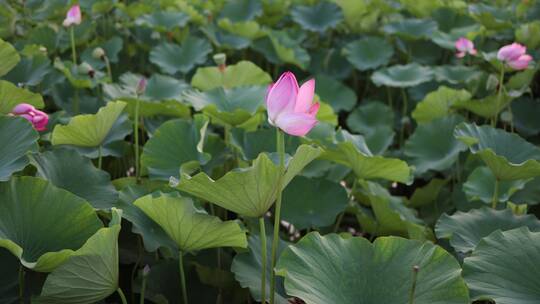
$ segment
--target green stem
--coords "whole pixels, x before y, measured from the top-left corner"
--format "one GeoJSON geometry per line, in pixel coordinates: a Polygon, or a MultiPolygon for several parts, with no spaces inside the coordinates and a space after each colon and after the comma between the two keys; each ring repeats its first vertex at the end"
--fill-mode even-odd
{"type": "Polygon", "coordinates": [[[402,106],[401,126],[400,135],[400,147],[402,147],[404,142],[405,132],[405,125],[403,124],[407,115],[408,102],[407,95],[404,89],[401,89],[403,105],[402,106]]]}
{"type": "Polygon", "coordinates": [[[79,102],[79,89],[77,88],[75,88],[74,94],[73,107],[73,111],[74,115],[78,115],[80,111],[79,102]]]}
{"type": "Polygon", "coordinates": [[[184,269],[183,260],[183,256],[181,250],[179,253],[179,267],[181,283],[183,302],[183,304],[188,304],[187,290],[186,287],[186,279],[184,269]]]}
{"type": "Polygon", "coordinates": [[[141,288],[140,299],[139,303],[142,304],[144,304],[145,300],[146,281],[147,279],[145,275],[143,275],[142,280],[142,284],[141,288]]]}
{"type": "Polygon", "coordinates": [[[499,186],[500,182],[498,178],[496,178],[495,181],[494,191],[492,201],[491,207],[496,210],[498,202],[498,198],[499,186]]]}
{"type": "Polygon", "coordinates": [[[72,50],[72,60],[74,65],[77,65],[77,54],[75,44],[74,26],[71,26],[70,29],[71,46],[72,50]]]}
{"type": "Polygon", "coordinates": [[[22,264],[20,264],[19,269],[19,295],[20,303],[23,304],[24,304],[24,291],[25,275],[24,268],[22,264]]]}
{"type": "Polygon", "coordinates": [[[413,272],[412,285],[410,291],[409,300],[409,304],[414,304],[415,292],[417,280],[417,276],[419,271],[419,268],[416,264],[413,268],[413,272]]]}
{"type": "Polygon", "coordinates": [[[139,152],[140,154],[139,147],[139,120],[140,102],[138,96],[137,98],[135,107],[134,128],[134,133],[135,141],[134,145],[135,151],[135,169],[137,184],[140,180],[140,157],[139,152]]]}
{"type": "Polygon", "coordinates": [[[280,175],[280,179],[278,183],[278,188],[276,204],[275,208],[274,221],[274,229],[272,246],[271,257],[271,272],[270,295],[270,304],[274,304],[275,292],[275,274],[274,270],[276,263],[276,259],[278,244],[279,236],[280,218],[282,198],[282,180],[285,170],[284,162],[285,154],[284,134],[277,128],[276,129],[277,150],[279,157],[280,175]]]}
{"type": "Polygon", "coordinates": [[[492,127],[494,127],[497,125],[499,108],[500,108],[501,96],[503,90],[502,90],[504,86],[504,66],[503,66],[500,71],[499,84],[497,95],[497,99],[496,110],[494,117],[492,119],[492,127]]]}
{"type": "Polygon", "coordinates": [[[98,169],[101,169],[102,167],[102,148],[101,144],[98,148],[98,169]]]}
{"type": "Polygon", "coordinates": [[[126,304],[128,303],[126,299],[125,295],[120,287],[117,288],[117,293],[118,293],[121,299],[122,303],[122,304],[126,304]]]}
{"type": "Polygon", "coordinates": [[[387,85],[386,89],[387,97],[388,106],[391,108],[393,108],[393,103],[392,96],[390,90],[390,89],[387,85]]]}
{"type": "Polygon", "coordinates": [[[261,242],[262,261],[261,284],[261,303],[266,303],[266,275],[267,269],[266,271],[267,265],[267,244],[265,227],[264,216],[259,217],[260,232],[261,242]]]}
{"type": "Polygon", "coordinates": [[[110,82],[113,82],[112,73],[110,62],[107,56],[104,56],[104,60],[106,64],[106,66],[108,77],[110,82]]]}
{"type": "Polygon", "coordinates": [[[338,232],[340,225],[345,214],[345,211],[344,211],[340,213],[338,217],[334,226],[333,232],[336,233],[338,232]]]}

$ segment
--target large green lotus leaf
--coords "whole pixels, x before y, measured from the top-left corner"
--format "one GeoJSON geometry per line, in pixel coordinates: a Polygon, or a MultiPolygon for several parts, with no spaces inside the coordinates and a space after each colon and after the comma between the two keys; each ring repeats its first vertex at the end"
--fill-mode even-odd
{"type": "Polygon", "coordinates": [[[234,35],[251,40],[259,38],[265,35],[264,31],[261,30],[261,27],[257,21],[249,20],[251,21],[233,22],[229,18],[225,18],[218,21],[218,26],[222,29],[234,35]]]}
{"type": "Polygon", "coordinates": [[[394,113],[392,109],[386,105],[380,102],[369,102],[358,107],[348,115],[346,122],[348,127],[353,131],[360,133],[364,136],[366,143],[369,148],[375,155],[379,155],[385,152],[392,143],[394,138],[395,133],[393,129],[394,121],[394,113]]]}
{"type": "Polygon", "coordinates": [[[464,121],[464,118],[458,115],[454,115],[437,119],[425,124],[418,125],[414,132],[409,138],[405,144],[404,154],[410,159],[410,163],[416,167],[415,173],[420,175],[430,170],[438,171],[442,171],[451,167],[458,158],[460,152],[464,151],[468,148],[453,136],[455,127],[464,121]]]}
{"type": "Polygon", "coordinates": [[[15,106],[21,103],[27,103],[32,105],[38,108],[43,108],[44,104],[42,96],[36,93],[33,93],[26,89],[20,88],[8,81],[0,80],[0,114],[7,114],[11,112],[15,106]]]}
{"type": "MultiPolygon", "coordinates": [[[[231,270],[234,274],[235,278],[243,288],[249,288],[251,294],[256,301],[261,301],[261,284],[262,262],[262,253],[260,236],[256,234],[251,234],[248,239],[248,252],[243,252],[235,255],[231,266],[231,270]]],[[[272,226],[266,225],[267,237],[267,251],[266,296],[267,300],[269,300],[271,274],[270,270],[272,266],[270,257],[272,248],[272,242],[268,241],[272,239],[272,226]]],[[[276,284],[275,301],[279,304],[290,304],[283,288],[283,278],[276,276],[276,284]]],[[[288,244],[280,238],[278,241],[277,256],[279,257],[288,244]]]]}
{"type": "Polygon", "coordinates": [[[540,21],[533,21],[533,22],[522,24],[515,31],[516,41],[520,43],[525,44],[528,48],[535,49],[540,45],[540,21]]]}
{"type": "MultiPolygon", "coordinates": [[[[254,160],[252,167],[238,169],[228,172],[224,176],[217,180],[213,180],[209,176],[202,172],[192,176],[185,174],[180,178],[176,187],[181,190],[239,214],[251,217],[259,217],[265,214],[275,201],[280,177],[280,171],[279,166],[272,161],[266,154],[262,153],[254,160]]],[[[283,180],[282,187],[285,188],[290,181],[308,164],[320,155],[322,149],[312,147],[308,145],[301,145],[297,150],[294,156],[289,160],[283,180]]]]}
{"type": "Polygon", "coordinates": [[[20,303],[19,294],[19,269],[20,265],[18,259],[14,256],[6,249],[0,247],[0,269],[2,269],[2,275],[0,278],[0,303],[9,304],[13,304],[20,303]]]}
{"type": "Polygon", "coordinates": [[[20,86],[36,86],[40,84],[43,80],[46,75],[52,71],[51,63],[48,57],[40,53],[36,55],[28,56],[23,57],[16,67],[11,70],[4,78],[9,81],[20,86]]]}
{"type": "Polygon", "coordinates": [[[321,1],[316,4],[311,6],[305,6],[301,5],[295,6],[291,9],[291,16],[294,21],[300,25],[303,29],[315,32],[322,33],[329,29],[334,28],[343,20],[343,13],[339,6],[333,3],[324,1],[321,1]]]}
{"type": "Polygon", "coordinates": [[[119,199],[115,206],[115,207],[123,210],[123,218],[127,219],[132,225],[132,232],[139,234],[142,236],[145,249],[149,252],[154,252],[161,247],[165,247],[176,252],[178,250],[176,245],[160,226],[150,218],[140,209],[133,205],[133,202],[142,197],[152,192],[143,185],[136,184],[136,180],[133,185],[129,185],[123,188],[119,193],[119,199]]]}
{"type": "Polygon", "coordinates": [[[540,203],[540,178],[537,177],[531,180],[526,183],[523,189],[519,190],[513,194],[510,200],[515,203],[520,204],[536,205],[536,204],[540,203]]]}
{"type": "Polygon", "coordinates": [[[511,209],[497,210],[485,207],[478,209],[473,209],[467,212],[458,211],[452,215],[443,214],[439,219],[435,227],[435,232],[438,239],[449,239],[451,245],[456,251],[464,253],[472,252],[481,240],[497,230],[505,231],[510,230],[524,226],[528,227],[531,231],[540,231],[540,221],[533,215],[514,215],[511,209]]]}
{"type": "Polygon", "coordinates": [[[342,137],[333,147],[328,147],[323,154],[322,158],[350,167],[359,179],[383,179],[405,183],[409,183],[411,176],[411,170],[405,161],[394,158],[389,158],[373,155],[367,146],[364,139],[361,135],[351,135],[345,131],[341,131],[342,137]]]}
{"type": "Polygon", "coordinates": [[[307,68],[311,59],[309,53],[303,48],[298,45],[302,45],[302,40],[296,37],[292,37],[288,32],[284,31],[268,30],[268,37],[274,50],[275,54],[280,61],[286,63],[292,64],[297,66],[303,69],[307,68]]]}
{"type": "MultiPolygon", "coordinates": [[[[481,166],[474,169],[474,171],[470,174],[465,183],[463,183],[463,190],[466,195],[468,200],[471,201],[479,200],[485,203],[491,203],[494,195],[495,189],[496,178],[488,167],[481,166]]],[[[527,181],[525,180],[513,180],[509,181],[500,181],[498,188],[498,202],[507,202],[514,193],[524,188],[527,181]]]]}
{"type": "Polygon", "coordinates": [[[95,303],[104,299],[116,291],[118,287],[119,266],[118,245],[118,237],[120,232],[122,211],[114,208],[112,210],[112,218],[108,228],[102,228],[89,238],[81,248],[74,252],[68,260],[48,275],[39,297],[31,302],[38,304],[90,304],[95,303]]]}
{"type": "Polygon", "coordinates": [[[416,188],[413,193],[409,201],[408,206],[416,208],[432,204],[436,201],[444,187],[448,182],[448,180],[444,180],[439,178],[433,178],[426,186],[416,188]]]}
{"type": "Polygon", "coordinates": [[[517,130],[521,134],[525,136],[531,136],[540,133],[540,120],[536,119],[540,113],[540,100],[524,97],[512,101],[511,107],[513,118],[514,125],[517,130]]]}
{"type": "Polygon", "coordinates": [[[388,64],[394,53],[394,50],[391,44],[385,39],[378,37],[366,37],[361,39],[351,42],[343,48],[343,52],[349,62],[354,65],[358,69],[362,71],[376,68],[388,64]]]}
{"type": "Polygon", "coordinates": [[[0,247],[6,248],[19,258],[24,266],[33,270],[47,272],[51,271],[61,264],[92,235],[103,225],[100,221],[91,205],[84,200],[65,190],[57,188],[49,182],[38,178],[28,177],[13,178],[7,182],[0,183],[0,247]]]}
{"type": "Polygon", "coordinates": [[[209,248],[222,247],[239,247],[243,248],[247,247],[246,235],[240,226],[237,221],[221,221],[218,217],[209,215],[204,211],[196,209],[191,199],[180,196],[176,194],[165,194],[160,193],[153,195],[148,195],[138,199],[133,203],[154,221],[163,228],[166,233],[177,245],[180,250],[184,252],[191,252],[209,248]]]}
{"type": "Polygon", "coordinates": [[[471,4],[469,7],[469,11],[470,15],[486,28],[489,30],[499,31],[502,30],[512,28],[513,11],[512,13],[511,10],[507,10],[506,7],[496,7],[481,3],[476,4],[471,4]]]}
{"type": "Polygon", "coordinates": [[[380,69],[374,72],[371,77],[371,80],[378,86],[382,85],[392,87],[409,87],[416,86],[429,81],[433,79],[433,72],[431,68],[420,65],[416,63],[411,63],[406,65],[396,65],[380,69]]]}
{"type": "Polygon", "coordinates": [[[221,18],[227,18],[235,22],[248,21],[253,19],[259,16],[263,13],[263,7],[260,1],[254,0],[233,0],[225,2],[226,3],[221,10],[219,16],[221,18]]]}
{"type": "Polygon", "coordinates": [[[37,142],[39,135],[32,126],[26,119],[20,117],[0,116],[0,142],[5,143],[0,146],[0,181],[7,181],[14,172],[21,170],[28,164],[27,154],[33,152],[37,152],[39,148],[37,142]]]}
{"type": "Polygon", "coordinates": [[[308,304],[317,304],[338,303],[342,304],[375,303],[410,303],[410,293],[413,282],[413,267],[418,267],[414,297],[414,304],[469,304],[468,290],[460,274],[460,265],[450,254],[440,247],[429,242],[423,242],[394,237],[378,237],[373,244],[361,237],[344,238],[336,234],[322,236],[317,232],[312,232],[301,239],[297,244],[289,246],[282,254],[276,267],[278,275],[285,277],[285,287],[287,294],[300,298],[308,304]]]}
{"type": "Polygon", "coordinates": [[[465,258],[463,266],[463,275],[471,292],[472,300],[491,300],[499,304],[530,304],[537,303],[540,296],[540,271],[538,263],[540,256],[540,232],[532,232],[525,227],[503,232],[499,230],[482,239],[473,252],[472,256],[465,258]]]}
{"type": "Polygon", "coordinates": [[[471,152],[478,155],[492,171],[495,176],[500,180],[510,180],[525,179],[540,176],[540,148],[528,142],[517,135],[500,129],[496,129],[487,125],[481,126],[470,124],[462,123],[455,128],[454,136],[469,146],[471,152]]]}
{"type": "Polygon", "coordinates": [[[170,120],[164,123],[155,131],[153,136],[146,143],[141,158],[142,165],[147,168],[150,178],[160,180],[168,181],[170,177],[179,177],[180,167],[184,164],[191,162],[197,162],[204,164],[210,159],[210,155],[203,152],[206,130],[208,123],[208,119],[203,116],[195,116],[193,121],[189,121],[180,119],[170,120]]]}
{"type": "Polygon", "coordinates": [[[0,39],[0,76],[3,76],[9,72],[13,68],[17,65],[20,60],[20,57],[15,48],[9,43],[4,41],[5,40],[0,39]]]}
{"type": "Polygon", "coordinates": [[[357,218],[365,231],[373,235],[397,235],[414,239],[425,240],[434,238],[431,231],[422,220],[417,217],[415,210],[407,207],[402,198],[390,195],[387,189],[376,183],[364,181],[360,182],[362,193],[366,198],[364,202],[371,206],[371,210],[366,210],[361,208],[357,210],[357,218]]]}
{"type": "Polygon", "coordinates": [[[198,111],[202,111],[212,118],[215,122],[232,126],[237,126],[242,124],[251,119],[257,110],[263,105],[266,87],[260,86],[245,86],[226,89],[219,87],[208,91],[202,92],[194,90],[188,91],[184,93],[184,99],[194,107],[198,111]]]}
{"type": "Polygon", "coordinates": [[[426,123],[436,119],[448,116],[452,111],[453,104],[469,101],[471,98],[471,94],[465,90],[458,90],[449,88],[445,86],[441,86],[435,91],[431,92],[425,96],[423,100],[417,104],[416,108],[412,111],[412,117],[419,123],[426,123]]]}
{"type": "Polygon", "coordinates": [[[32,155],[31,163],[37,168],[38,176],[49,181],[56,186],[69,191],[88,201],[95,209],[110,209],[118,199],[118,195],[110,180],[110,176],[107,172],[97,169],[89,159],[82,156],[74,150],[62,149],[56,149],[54,150],[32,155]]]}
{"type": "MultiPolygon", "coordinates": [[[[51,141],[53,145],[70,145],[82,147],[98,147],[102,145],[110,132],[113,126],[124,110],[126,103],[119,101],[114,102],[110,102],[104,107],[100,108],[96,114],[92,114],[78,115],[72,118],[68,125],[56,125],[52,133],[51,141]]],[[[126,135],[122,136],[121,140],[126,135]]]]}
{"type": "Polygon", "coordinates": [[[346,191],[341,185],[323,178],[309,178],[300,176],[293,180],[283,193],[283,201],[285,202],[282,207],[282,219],[292,224],[299,229],[318,228],[331,226],[335,221],[338,214],[344,211],[347,206],[348,198],[346,191]]]}
{"type": "Polygon", "coordinates": [[[135,20],[135,24],[147,26],[158,30],[162,32],[167,32],[176,27],[182,28],[186,25],[190,18],[190,16],[183,12],[165,11],[157,11],[153,13],[141,16],[135,20]]]}
{"type": "Polygon", "coordinates": [[[512,101],[512,97],[505,94],[501,94],[500,98],[496,95],[491,95],[481,99],[473,100],[466,100],[458,101],[454,103],[454,107],[468,110],[469,111],[485,118],[491,118],[500,113],[503,109],[507,108],[508,104],[512,101]]]}
{"type": "Polygon", "coordinates": [[[460,65],[456,66],[450,65],[444,65],[442,66],[438,66],[434,68],[435,80],[439,82],[444,82],[455,85],[456,84],[465,84],[472,80],[481,76],[481,71],[475,67],[471,67],[460,65]]]}
{"type": "Polygon", "coordinates": [[[415,39],[430,38],[433,33],[437,30],[437,24],[435,21],[428,19],[406,19],[399,21],[388,24],[383,27],[383,31],[388,34],[392,35],[396,35],[408,39],[415,39]]]}
{"type": "Polygon", "coordinates": [[[209,42],[205,39],[190,36],[185,39],[181,46],[173,43],[163,43],[153,48],[150,54],[150,61],[156,65],[165,73],[173,75],[177,73],[177,72],[186,73],[193,69],[196,65],[204,63],[208,54],[213,50],[209,42]]]}
{"type": "Polygon", "coordinates": [[[257,85],[267,85],[272,81],[271,76],[253,63],[249,61],[240,61],[233,65],[228,65],[223,73],[221,72],[218,67],[204,67],[198,68],[191,81],[191,85],[196,88],[205,91],[219,87],[232,88],[240,86],[257,85]]]}
{"type": "Polygon", "coordinates": [[[330,77],[323,74],[319,74],[315,76],[316,85],[315,90],[316,94],[323,100],[329,104],[336,113],[342,110],[349,111],[353,108],[356,103],[357,97],[355,93],[352,89],[340,82],[330,77]]]}

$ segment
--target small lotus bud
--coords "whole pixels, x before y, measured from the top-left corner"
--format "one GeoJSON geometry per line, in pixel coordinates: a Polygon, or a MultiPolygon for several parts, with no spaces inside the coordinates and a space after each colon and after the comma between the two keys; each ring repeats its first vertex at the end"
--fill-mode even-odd
{"type": "Polygon", "coordinates": [[[142,275],[145,277],[149,275],[150,271],[150,269],[149,265],[145,265],[145,266],[142,271],[142,275]]]}
{"type": "Polygon", "coordinates": [[[82,62],[78,67],[78,70],[79,74],[86,74],[91,75],[89,74],[95,73],[95,72],[92,66],[86,62],[82,62]]]}
{"type": "Polygon", "coordinates": [[[43,46],[40,46],[39,48],[39,52],[40,51],[45,54],[47,54],[47,48],[43,46]]]}
{"type": "Polygon", "coordinates": [[[146,78],[142,77],[139,81],[136,88],[136,93],[138,96],[143,95],[146,89],[147,83],[147,82],[146,78]]]}
{"type": "Polygon", "coordinates": [[[214,62],[217,64],[221,72],[225,72],[224,71],[226,67],[226,54],[222,53],[217,53],[219,54],[215,54],[213,57],[214,62]]]}
{"type": "Polygon", "coordinates": [[[103,59],[105,55],[105,52],[103,48],[99,47],[98,47],[94,49],[92,53],[93,58],[98,59],[103,59]]]}

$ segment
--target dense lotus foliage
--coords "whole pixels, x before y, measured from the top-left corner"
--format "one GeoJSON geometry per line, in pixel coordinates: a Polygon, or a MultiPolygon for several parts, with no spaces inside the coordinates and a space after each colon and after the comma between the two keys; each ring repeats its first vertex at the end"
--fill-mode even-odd
{"type": "Polygon", "coordinates": [[[361,304],[540,304],[540,91],[538,74],[540,58],[540,0],[119,0],[0,0],[0,304],[180,303],[361,304]]]}

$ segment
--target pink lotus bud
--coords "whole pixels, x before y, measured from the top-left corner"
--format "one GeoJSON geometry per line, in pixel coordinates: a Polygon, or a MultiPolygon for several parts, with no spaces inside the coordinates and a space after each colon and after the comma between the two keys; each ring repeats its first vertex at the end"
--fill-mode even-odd
{"type": "Polygon", "coordinates": [[[316,115],[320,106],[319,103],[313,103],[315,87],[315,80],[311,79],[306,82],[300,87],[293,73],[289,72],[285,72],[280,77],[277,82],[269,86],[266,101],[269,123],[279,128],[288,134],[295,136],[305,136],[317,123],[316,115]]]}
{"type": "Polygon", "coordinates": [[[14,107],[10,114],[22,117],[26,119],[31,122],[34,127],[37,131],[42,131],[46,130],[46,127],[48,123],[48,115],[40,110],[35,109],[31,104],[21,103],[14,107]]]}
{"type": "Polygon", "coordinates": [[[77,5],[72,6],[67,13],[66,17],[63,22],[63,27],[68,27],[74,25],[78,25],[81,23],[82,19],[80,7],[77,3],[77,5]]]}
{"type": "Polygon", "coordinates": [[[147,82],[146,78],[142,77],[139,81],[136,88],[136,93],[138,96],[143,95],[146,89],[147,83],[147,82]]]}
{"type": "Polygon", "coordinates": [[[455,47],[458,52],[457,51],[456,57],[460,58],[464,57],[467,53],[471,55],[476,55],[477,51],[474,47],[474,43],[470,40],[463,37],[460,37],[455,43],[455,47]]]}
{"type": "Polygon", "coordinates": [[[532,57],[526,53],[526,47],[518,43],[512,43],[514,44],[504,46],[498,51],[497,58],[507,64],[512,68],[516,70],[522,70],[527,68],[530,61],[532,61],[532,57]]]}

